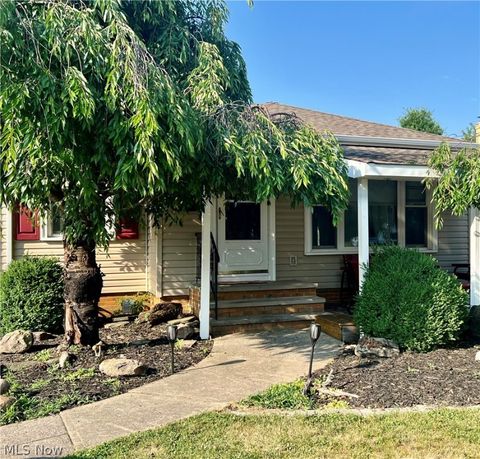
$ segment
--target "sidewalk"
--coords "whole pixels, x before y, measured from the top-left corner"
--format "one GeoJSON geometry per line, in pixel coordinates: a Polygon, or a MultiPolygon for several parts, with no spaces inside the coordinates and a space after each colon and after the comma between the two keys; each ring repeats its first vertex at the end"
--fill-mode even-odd
{"type": "MultiPolygon", "coordinates": [[[[216,339],[211,354],[197,365],[174,375],[134,389],[124,394],[87,405],[67,410],[57,415],[0,427],[0,458],[27,457],[56,457],[132,433],[157,427],[208,410],[220,409],[230,402],[239,400],[264,389],[275,383],[291,381],[305,374],[308,368],[310,344],[307,330],[282,330],[262,333],[229,335],[216,339]]],[[[341,343],[323,333],[316,347],[314,368],[321,368],[335,354],[341,343]]]]}

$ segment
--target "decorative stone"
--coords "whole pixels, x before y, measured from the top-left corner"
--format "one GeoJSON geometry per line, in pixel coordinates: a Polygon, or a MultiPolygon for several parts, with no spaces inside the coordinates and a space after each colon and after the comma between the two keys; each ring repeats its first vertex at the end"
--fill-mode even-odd
{"type": "Polygon", "coordinates": [[[104,328],[107,329],[112,329],[125,327],[129,325],[129,322],[127,321],[121,321],[117,322],[114,322],[105,324],[104,328]]]}
{"type": "Polygon", "coordinates": [[[6,380],[2,378],[0,378],[0,395],[6,394],[9,391],[10,387],[10,383],[6,380]]]}
{"type": "Polygon", "coordinates": [[[138,339],[140,340],[135,340],[130,342],[129,345],[134,346],[141,346],[148,345],[153,341],[149,339],[138,339]]]}
{"type": "Polygon", "coordinates": [[[43,331],[37,331],[32,333],[35,342],[41,342],[43,341],[57,339],[58,335],[43,331]]]}
{"type": "Polygon", "coordinates": [[[185,324],[179,324],[177,328],[177,338],[180,339],[187,339],[192,337],[197,331],[198,321],[197,322],[193,322],[185,324]]]}
{"type": "Polygon", "coordinates": [[[194,346],[197,341],[193,339],[185,339],[182,344],[182,348],[186,350],[190,349],[194,346]]]}
{"type": "Polygon", "coordinates": [[[16,353],[23,353],[27,351],[32,347],[33,343],[33,335],[30,331],[22,330],[15,330],[15,331],[8,333],[4,335],[0,342],[0,354],[3,353],[13,354],[16,353]]]}
{"type": "Polygon", "coordinates": [[[2,395],[0,395],[0,412],[1,412],[5,410],[9,407],[15,402],[15,398],[10,396],[2,395]]]}
{"type": "Polygon", "coordinates": [[[148,311],[144,311],[139,314],[135,321],[135,323],[139,324],[143,323],[147,323],[150,312],[148,311]]]}
{"type": "Polygon", "coordinates": [[[400,352],[399,347],[394,341],[383,338],[378,338],[374,337],[362,336],[359,341],[355,348],[355,355],[362,358],[365,357],[375,357],[390,358],[399,355],[400,352]]]}
{"type": "Polygon", "coordinates": [[[122,315],[120,316],[116,316],[112,318],[112,321],[115,322],[129,322],[130,318],[130,316],[126,315],[122,315]]]}
{"type": "Polygon", "coordinates": [[[196,317],[192,315],[193,316],[189,316],[181,318],[170,320],[167,323],[170,325],[177,325],[191,322],[196,320],[196,317]]]}
{"type": "Polygon", "coordinates": [[[62,351],[61,353],[58,361],[60,369],[61,368],[65,368],[66,366],[71,364],[75,358],[75,356],[67,351],[62,351]]]}
{"type": "Polygon", "coordinates": [[[140,376],[145,374],[147,368],[143,364],[136,360],[124,358],[114,358],[105,360],[100,364],[99,369],[100,371],[108,376],[112,377],[127,376],[140,376]]]}
{"type": "Polygon", "coordinates": [[[179,303],[157,303],[151,310],[147,312],[147,319],[152,326],[157,324],[164,323],[170,320],[176,319],[182,312],[182,305],[179,303]]]}
{"type": "Polygon", "coordinates": [[[480,351],[478,351],[475,356],[475,359],[476,361],[480,361],[480,351]]]}

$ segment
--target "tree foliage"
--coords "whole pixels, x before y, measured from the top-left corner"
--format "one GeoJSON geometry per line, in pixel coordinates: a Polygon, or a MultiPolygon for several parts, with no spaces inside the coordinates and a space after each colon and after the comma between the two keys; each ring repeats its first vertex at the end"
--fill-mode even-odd
{"type": "Polygon", "coordinates": [[[399,120],[401,127],[406,128],[412,129],[418,131],[441,135],[444,133],[443,129],[437,121],[435,120],[431,111],[425,108],[408,108],[405,113],[399,120]]]}
{"type": "Polygon", "coordinates": [[[449,211],[458,216],[465,214],[472,206],[476,207],[480,209],[480,148],[475,148],[465,147],[458,151],[453,150],[451,146],[446,143],[442,143],[432,154],[429,159],[429,166],[438,177],[431,177],[426,180],[426,185],[433,188],[433,200],[435,203],[436,220],[440,227],[442,223],[442,212],[449,211]]]}
{"type": "Polygon", "coordinates": [[[476,142],[476,131],[475,122],[474,124],[473,122],[469,124],[465,130],[462,130],[462,136],[463,140],[470,142],[476,142]]]}
{"type": "Polygon", "coordinates": [[[325,204],[337,217],[347,204],[346,168],[340,147],[332,135],[315,131],[289,114],[273,116],[261,107],[251,105],[251,93],[240,47],[225,36],[224,27],[229,13],[223,0],[144,1],[124,0],[46,0],[42,2],[21,0],[16,2],[2,2],[0,9],[0,112],[0,200],[10,205],[20,201],[44,214],[57,207],[64,214],[66,242],[84,240],[107,246],[111,237],[108,229],[124,216],[137,217],[145,211],[159,220],[162,216],[173,217],[185,210],[201,209],[207,198],[226,192],[247,193],[257,201],[284,193],[297,202],[325,204]]]}

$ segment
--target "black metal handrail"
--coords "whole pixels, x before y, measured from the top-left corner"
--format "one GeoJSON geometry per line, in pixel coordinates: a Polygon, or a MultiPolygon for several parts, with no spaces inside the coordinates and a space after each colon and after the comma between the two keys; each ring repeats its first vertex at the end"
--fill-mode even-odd
{"type": "MultiPolygon", "coordinates": [[[[218,319],[218,275],[219,271],[218,268],[220,257],[216,243],[212,233],[210,233],[211,248],[210,249],[210,289],[214,302],[214,311],[215,319],[218,319]]],[[[197,285],[200,285],[201,279],[201,233],[200,232],[196,233],[196,247],[196,281],[197,285]]]]}
{"type": "Polygon", "coordinates": [[[214,310],[215,320],[218,320],[218,267],[220,260],[218,249],[214,238],[212,233],[210,233],[211,246],[210,255],[210,287],[211,291],[214,301],[214,310]]]}

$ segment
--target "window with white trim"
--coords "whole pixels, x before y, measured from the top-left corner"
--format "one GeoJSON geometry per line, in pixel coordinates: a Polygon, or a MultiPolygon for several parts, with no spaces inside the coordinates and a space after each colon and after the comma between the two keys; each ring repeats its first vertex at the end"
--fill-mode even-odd
{"type": "Polygon", "coordinates": [[[62,215],[57,211],[52,213],[42,220],[41,231],[41,240],[46,241],[62,241],[63,239],[64,221],[62,215]]]}
{"type": "MultiPolygon", "coordinates": [[[[369,240],[371,245],[378,245],[391,243],[426,251],[437,251],[437,236],[433,221],[433,210],[431,204],[431,194],[420,181],[369,180],[369,240]]],[[[349,204],[337,227],[334,226],[332,216],[324,206],[314,206],[310,208],[305,208],[305,255],[348,253],[356,253],[358,244],[357,180],[350,178],[349,183],[350,195],[349,204]]]]}

